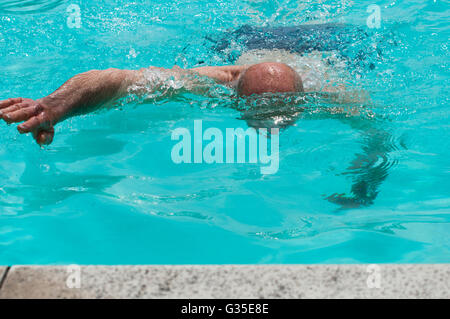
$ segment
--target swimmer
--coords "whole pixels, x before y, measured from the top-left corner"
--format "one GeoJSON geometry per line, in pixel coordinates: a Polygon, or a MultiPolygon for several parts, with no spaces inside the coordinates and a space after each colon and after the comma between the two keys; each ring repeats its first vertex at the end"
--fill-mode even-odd
{"type": "MultiPolygon", "coordinates": [[[[146,94],[150,90],[156,91],[168,80],[172,79],[184,82],[181,88],[199,94],[206,93],[212,82],[228,86],[235,89],[238,96],[244,97],[269,93],[301,93],[305,91],[301,75],[288,65],[280,62],[264,62],[251,65],[209,66],[188,69],[182,69],[176,66],[171,69],[153,67],[137,70],[122,70],[113,68],[105,70],[93,70],[77,75],[70,79],[54,92],[47,96],[37,100],[26,98],[10,98],[0,102],[0,117],[8,123],[15,123],[24,122],[17,127],[20,133],[31,133],[38,144],[45,145],[52,143],[54,136],[54,126],[68,118],[79,115],[86,114],[95,110],[100,106],[116,101],[130,93],[131,88],[145,88],[146,94]],[[148,72],[159,75],[157,79],[153,78],[149,79],[148,72]],[[210,83],[204,79],[213,79],[210,83]]],[[[335,87],[324,87],[323,92],[336,93],[335,87]]],[[[165,92],[172,95],[176,89],[165,92]]]]}
{"type": "MultiPolygon", "coordinates": [[[[251,31],[252,38],[246,42],[247,50],[236,60],[231,61],[234,65],[222,66],[205,66],[188,69],[182,69],[176,66],[171,69],[152,67],[135,70],[123,70],[111,68],[106,70],[93,70],[79,74],[70,79],[54,92],[47,96],[36,100],[25,98],[11,98],[0,102],[0,117],[8,123],[21,123],[17,128],[20,133],[31,133],[38,144],[43,145],[51,144],[54,137],[54,126],[68,118],[93,112],[100,107],[115,103],[122,98],[135,94],[144,98],[165,97],[184,92],[209,95],[213,86],[222,85],[232,88],[236,96],[244,100],[261,101],[267,96],[282,94],[304,96],[311,92],[334,103],[361,105],[368,98],[359,92],[350,92],[345,85],[345,74],[338,70],[346,70],[345,61],[333,55],[334,49],[339,49],[345,54],[345,49],[332,46],[336,43],[342,45],[343,41],[329,43],[322,49],[331,51],[313,51],[321,47],[316,43],[298,46],[297,36],[294,31],[292,38],[287,38],[290,42],[277,41],[267,42],[264,37],[267,33],[251,31]],[[307,47],[314,48],[306,52],[302,51],[307,47]],[[326,60],[322,57],[328,53],[326,60]]],[[[336,116],[364,134],[367,145],[344,174],[353,179],[350,194],[336,193],[326,197],[328,201],[339,205],[345,209],[371,205],[378,194],[378,187],[387,176],[386,167],[387,154],[391,151],[389,145],[390,135],[362,117],[348,115],[358,115],[358,108],[352,109],[337,107],[326,111],[327,116],[336,116]]],[[[274,124],[272,116],[276,118],[277,112],[285,112],[280,105],[270,104],[268,110],[247,110],[243,115],[249,126],[256,127],[262,124],[267,128],[274,124]]],[[[289,108],[286,123],[291,126],[298,119],[299,109],[289,108]]],[[[323,33],[323,27],[315,28],[321,32],[319,44],[327,42],[328,33],[323,33]]],[[[277,38],[286,41],[286,37],[281,35],[277,38]]],[[[351,63],[361,61],[349,59],[351,63]]]]}
{"type": "MultiPolygon", "coordinates": [[[[243,97],[262,98],[262,94],[271,94],[284,93],[303,94],[316,88],[305,84],[302,78],[308,78],[308,73],[300,74],[286,64],[278,62],[263,62],[258,64],[209,67],[202,67],[185,70],[178,67],[167,69],[152,67],[135,71],[114,69],[89,71],[75,76],[50,95],[37,100],[22,98],[11,98],[0,102],[0,117],[8,123],[24,122],[17,127],[20,133],[31,133],[38,144],[42,145],[52,143],[54,136],[54,126],[68,118],[94,111],[101,106],[115,101],[133,91],[143,90],[142,94],[157,90],[168,81],[182,81],[183,85],[172,85],[164,91],[165,96],[184,90],[199,94],[207,94],[209,88],[215,83],[225,85],[235,89],[236,95],[243,97]]],[[[366,152],[358,155],[347,173],[354,178],[350,197],[340,193],[333,194],[325,199],[346,208],[353,208],[372,204],[378,193],[377,187],[387,176],[383,169],[385,163],[377,164],[379,158],[386,158],[385,154],[390,151],[388,145],[389,135],[373,128],[363,129],[371,146],[366,148],[366,152]]],[[[337,90],[332,86],[324,86],[322,92],[334,94],[339,97],[345,96],[345,92],[337,90]]],[[[261,119],[250,112],[242,117],[250,124],[254,121],[261,123],[261,119]]],[[[357,126],[362,124],[354,123],[346,115],[345,118],[351,126],[357,126]]],[[[293,114],[292,123],[297,118],[293,114]]]]}

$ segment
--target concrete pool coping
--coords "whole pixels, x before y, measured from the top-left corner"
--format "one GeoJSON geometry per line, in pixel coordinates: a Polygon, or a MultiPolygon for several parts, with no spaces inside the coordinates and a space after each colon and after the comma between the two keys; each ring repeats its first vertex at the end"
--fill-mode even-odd
{"type": "Polygon", "coordinates": [[[0,289],[0,299],[21,298],[41,298],[45,299],[64,298],[183,298],[197,299],[222,298],[228,299],[243,298],[411,298],[450,298],[450,264],[382,264],[372,265],[357,265],[191,265],[173,266],[157,265],[117,266],[77,266],[70,268],[66,266],[22,266],[0,267],[0,276],[3,280],[0,289]],[[72,287],[78,279],[81,287],[72,287]],[[79,276],[73,282],[73,275],[79,276]]]}

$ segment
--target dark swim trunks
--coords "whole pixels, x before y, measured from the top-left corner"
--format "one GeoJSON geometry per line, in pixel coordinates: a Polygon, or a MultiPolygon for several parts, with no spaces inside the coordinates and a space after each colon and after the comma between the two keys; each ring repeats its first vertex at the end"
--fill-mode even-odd
{"type": "MultiPolygon", "coordinates": [[[[328,23],[328,24],[303,25],[288,27],[258,27],[245,25],[233,31],[228,32],[215,43],[213,50],[224,55],[226,60],[233,63],[241,55],[243,51],[259,49],[282,49],[291,52],[300,53],[307,53],[313,51],[334,51],[344,58],[348,59],[354,65],[362,65],[363,60],[367,58],[368,52],[359,44],[369,38],[369,34],[361,27],[345,24],[328,23]]],[[[374,53],[381,56],[381,51],[374,53]]],[[[373,69],[373,64],[368,67],[373,69]]]]}

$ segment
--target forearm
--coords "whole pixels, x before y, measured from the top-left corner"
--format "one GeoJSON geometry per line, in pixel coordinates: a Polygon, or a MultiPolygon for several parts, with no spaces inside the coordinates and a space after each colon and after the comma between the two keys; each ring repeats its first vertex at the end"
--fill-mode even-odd
{"type": "Polygon", "coordinates": [[[54,124],[72,116],[92,112],[100,106],[123,96],[127,94],[127,88],[139,78],[139,71],[111,69],[105,70],[94,70],[79,74],[70,79],[53,93],[39,100],[39,102],[49,107],[52,111],[54,120],[54,124]]]}

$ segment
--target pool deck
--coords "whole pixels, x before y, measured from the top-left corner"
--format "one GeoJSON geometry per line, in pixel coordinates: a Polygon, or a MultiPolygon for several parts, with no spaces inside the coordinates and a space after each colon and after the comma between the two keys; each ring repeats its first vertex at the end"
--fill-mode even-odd
{"type": "Polygon", "coordinates": [[[204,298],[357,298],[450,298],[450,264],[407,264],[403,265],[391,264],[381,264],[376,266],[362,265],[261,265],[161,266],[82,266],[74,269],[79,275],[80,288],[69,288],[67,283],[70,274],[68,266],[22,266],[0,267],[3,280],[0,290],[0,299],[15,298],[183,298],[199,299],[204,298]]]}
{"type": "Polygon", "coordinates": [[[2,282],[3,284],[3,279],[6,279],[6,272],[8,268],[9,267],[0,266],[0,291],[1,293],[2,282]]]}

